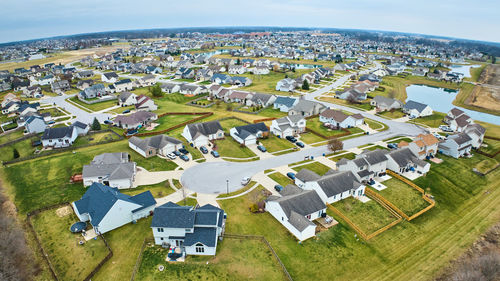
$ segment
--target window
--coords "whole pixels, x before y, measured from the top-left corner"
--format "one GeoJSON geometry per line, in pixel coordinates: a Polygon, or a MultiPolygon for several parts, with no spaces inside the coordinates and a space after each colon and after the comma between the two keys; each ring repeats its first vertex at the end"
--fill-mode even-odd
{"type": "Polygon", "coordinates": [[[164,232],[164,229],[162,228],[157,228],[157,231],[160,232],[164,232]]]}
{"type": "Polygon", "coordinates": [[[204,245],[200,243],[198,243],[197,245],[196,243],[195,249],[196,253],[204,253],[204,245]]]}
{"type": "Polygon", "coordinates": [[[307,219],[311,219],[311,215],[310,214],[306,216],[307,219]]]}
{"type": "Polygon", "coordinates": [[[162,237],[159,239],[162,241],[165,239],[162,237]]]}

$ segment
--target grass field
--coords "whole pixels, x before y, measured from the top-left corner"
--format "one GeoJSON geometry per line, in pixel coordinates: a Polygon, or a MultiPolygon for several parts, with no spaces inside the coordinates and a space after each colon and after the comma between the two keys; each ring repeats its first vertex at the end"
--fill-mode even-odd
{"type": "Polygon", "coordinates": [[[410,186],[396,178],[392,178],[382,183],[388,187],[381,191],[377,192],[409,216],[411,216],[429,205],[422,197],[421,193],[416,190],[410,186]]]}
{"type": "Polygon", "coordinates": [[[493,154],[499,151],[500,149],[500,141],[492,139],[489,139],[485,138],[483,142],[483,146],[484,145],[480,150],[486,153],[493,154]]]}
{"type": "Polygon", "coordinates": [[[79,137],[75,140],[74,145],[76,147],[84,145],[102,142],[106,141],[117,140],[120,138],[115,134],[111,132],[99,132],[101,133],[96,133],[84,136],[79,137]]]}
{"type": "Polygon", "coordinates": [[[307,133],[300,134],[300,141],[301,141],[307,144],[311,144],[323,141],[325,141],[327,140],[315,134],[309,132],[307,133]]]}
{"type": "Polygon", "coordinates": [[[78,242],[84,238],[79,234],[74,234],[69,231],[70,226],[78,220],[70,206],[66,206],[68,213],[63,216],[58,215],[55,209],[45,211],[33,217],[32,222],[35,229],[47,254],[49,259],[53,265],[60,280],[81,280],[91,272],[104,257],[108,254],[108,250],[101,239],[87,241],[84,245],[79,245],[78,242]]]}
{"type": "Polygon", "coordinates": [[[247,158],[254,157],[256,156],[254,152],[252,152],[249,148],[245,147],[241,147],[239,143],[235,141],[232,137],[226,137],[225,139],[217,140],[215,142],[216,147],[217,145],[217,149],[216,149],[219,153],[221,157],[240,158],[247,158]]]}
{"type": "Polygon", "coordinates": [[[13,140],[23,137],[23,130],[21,129],[17,129],[19,130],[8,132],[10,133],[0,136],[0,144],[6,143],[13,140]]]}
{"type": "Polygon", "coordinates": [[[132,189],[125,189],[120,191],[121,193],[133,196],[134,195],[144,192],[149,190],[155,198],[160,198],[166,196],[175,192],[175,191],[170,185],[168,181],[165,181],[160,183],[152,185],[142,186],[137,187],[132,189]]]}
{"type": "Polygon", "coordinates": [[[263,118],[269,117],[267,118],[278,118],[282,117],[287,116],[287,114],[286,112],[282,112],[279,110],[272,107],[268,107],[264,109],[257,115],[264,117],[263,118]]]}
{"type": "MultiPolygon", "coordinates": [[[[77,96],[70,98],[70,100],[75,103],[92,111],[98,111],[106,109],[111,107],[116,106],[118,101],[116,99],[112,100],[108,100],[92,104],[88,104],[83,102],[79,100],[77,96]]],[[[123,112],[124,108],[120,111],[123,112]]]]}
{"type": "Polygon", "coordinates": [[[356,155],[355,153],[350,152],[348,153],[336,156],[335,156],[328,158],[332,161],[337,162],[342,159],[344,158],[350,160],[355,159],[356,155]]]}
{"type": "MultiPolygon", "coordinates": [[[[153,130],[151,131],[159,131],[167,129],[179,124],[182,123],[186,122],[195,118],[199,117],[200,116],[192,115],[166,115],[154,121],[154,123],[158,123],[159,125],[153,130]]],[[[149,132],[142,128],[141,128],[140,132],[149,132]]]]}
{"type": "Polygon", "coordinates": [[[380,87],[370,94],[373,96],[381,95],[387,97],[392,92],[395,94],[394,98],[398,99],[405,102],[407,98],[406,89],[407,86],[415,84],[432,86],[453,89],[457,90],[460,86],[460,84],[441,81],[428,79],[424,77],[409,75],[405,77],[397,76],[385,76],[380,84],[380,86],[385,90],[380,90],[380,87]]]}
{"type": "Polygon", "coordinates": [[[294,170],[298,172],[303,169],[307,169],[312,171],[321,176],[323,175],[331,169],[333,169],[321,163],[317,162],[313,162],[308,164],[299,166],[292,168],[294,170]]]}
{"type": "Polygon", "coordinates": [[[284,280],[284,276],[277,262],[268,248],[263,242],[256,240],[243,240],[226,238],[218,244],[216,257],[188,256],[185,263],[166,263],[165,259],[168,251],[158,246],[150,245],[146,246],[136,280],[142,280],[146,281],[157,280],[269,280],[284,280]],[[158,269],[158,265],[162,265],[166,268],[162,273],[158,269]]]}
{"type": "Polygon", "coordinates": [[[426,125],[430,127],[436,128],[444,124],[443,120],[446,115],[445,113],[438,112],[434,111],[432,115],[424,117],[417,118],[407,122],[413,123],[422,124],[426,125]]]}
{"type": "Polygon", "coordinates": [[[485,174],[489,172],[493,169],[498,165],[498,161],[494,159],[488,158],[478,163],[475,167],[479,172],[485,174]]]}
{"type": "Polygon", "coordinates": [[[289,184],[294,184],[294,183],[291,179],[279,172],[275,172],[275,173],[270,174],[267,176],[276,182],[280,185],[284,187],[285,187],[289,184]]]}
{"type": "Polygon", "coordinates": [[[272,134],[271,135],[270,133],[268,138],[259,139],[260,144],[262,144],[266,149],[269,153],[277,152],[278,151],[292,148],[296,147],[294,144],[290,142],[285,139],[279,138],[272,134]]]}
{"type": "Polygon", "coordinates": [[[392,119],[395,119],[403,117],[405,114],[400,110],[395,110],[393,111],[386,111],[378,113],[378,115],[392,119]]]}
{"type": "Polygon", "coordinates": [[[14,149],[18,150],[19,156],[20,158],[30,156],[34,154],[36,148],[32,146],[31,142],[39,138],[31,138],[18,142],[14,144],[8,145],[0,148],[0,161],[9,161],[14,159],[14,149]]]}
{"type": "MultiPolygon", "coordinates": [[[[343,130],[333,130],[326,128],[320,120],[316,118],[308,119],[306,125],[309,129],[328,137],[335,136],[337,136],[345,133],[345,131],[343,130]]],[[[354,134],[364,132],[360,128],[354,127],[346,130],[350,132],[350,134],[354,134]]]]}
{"type": "Polygon", "coordinates": [[[396,220],[396,218],[390,212],[375,201],[371,200],[365,203],[351,197],[349,197],[340,201],[331,204],[340,211],[357,226],[368,235],[396,220]]]}

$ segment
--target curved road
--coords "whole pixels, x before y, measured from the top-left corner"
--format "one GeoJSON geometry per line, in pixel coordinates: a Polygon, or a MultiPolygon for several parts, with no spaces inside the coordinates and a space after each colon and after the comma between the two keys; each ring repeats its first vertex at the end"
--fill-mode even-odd
{"type": "MultiPolygon", "coordinates": [[[[329,152],[326,146],[327,145],[300,150],[296,152],[250,162],[205,162],[192,167],[184,171],[181,178],[181,183],[190,190],[195,192],[208,194],[221,193],[225,193],[228,186],[230,192],[235,191],[242,188],[240,182],[243,177],[250,177],[259,172],[277,167],[304,160],[305,156],[311,156],[318,157],[329,152]]],[[[318,101],[329,107],[345,110],[354,113],[359,113],[366,117],[380,122],[386,124],[389,128],[388,130],[370,135],[365,135],[355,138],[344,140],[344,149],[348,149],[398,136],[415,136],[421,133],[426,133],[425,129],[413,124],[391,121],[362,111],[347,107],[322,101],[318,101]]],[[[315,98],[343,84],[348,79],[347,75],[340,78],[332,84],[316,91],[305,96],[306,100],[315,100],[315,98]]]]}

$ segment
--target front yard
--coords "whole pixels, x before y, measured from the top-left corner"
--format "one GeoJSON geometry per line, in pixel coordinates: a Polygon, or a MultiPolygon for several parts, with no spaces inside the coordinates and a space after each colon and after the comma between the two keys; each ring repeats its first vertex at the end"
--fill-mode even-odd
{"type": "Polygon", "coordinates": [[[402,181],[396,178],[392,178],[388,180],[381,183],[387,186],[387,188],[381,191],[375,191],[377,192],[390,202],[392,203],[402,211],[409,216],[411,216],[416,213],[425,208],[429,205],[422,197],[421,193],[416,190],[402,181]]]}
{"type": "Polygon", "coordinates": [[[45,211],[33,217],[32,222],[35,230],[42,244],[42,246],[48,254],[48,258],[55,268],[56,273],[60,280],[81,280],[88,275],[103,258],[108,254],[108,250],[101,239],[87,241],[83,245],[79,245],[79,241],[84,240],[81,234],[71,233],[69,229],[72,224],[79,221],[70,206],[66,206],[61,209],[53,209],[45,211]]]}
{"type": "Polygon", "coordinates": [[[221,157],[238,158],[249,158],[254,157],[256,156],[254,152],[247,147],[242,146],[231,137],[227,137],[224,139],[216,140],[215,143],[217,149],[216,149],[219,153],[221,157]]]}
{"type": "Polygon", "coordinates": [[[445,113],[442,113],[434,111],[432,115],[424,117],[417,118],[407,122],[410,122],[419,124],[423,124],[433,128],[437,128],[441,125],[445,125],[446,124],[442,121],[446,115],[445,113]]]}
{"type": "MultiPolygon", "coordinates": [[[[323,135],[327,137],[334,137],[341,136],[347,132],[343,130],[333,130],[328,128],[324,126],[322,122],[319,121],[319,118],[310,118],[312,119],[308,119],[306,124],[307,128],[323,135]]],[[[363,130],[357,127],[352,127],[354,128],[350,128],[346,129],[349,133],[350,134],[362,133],[364,131],[363,130]]]]}
{"type": "Polygon", "coordinates": [[[405,114],[401,111],[403,110],[395,110],[391,111],[386,111],[378,113],[378,115],[392,119],[395,119],[403,117],[405,114]]]}
{"type": "Polygon", "coordinates": [[[92,111],[100,111],[117,105],[118,103],[117,99],[103,101],[91,104],[88,104],[83,102],[79,100],[77,96],[73,96],[75,97],[70,98],[71,101],[79,105],[92,111]]]}
{"type": "Polygon", "coordinates": [[[284,187],[285,187],[289,184],[294,184],[294,183],[291,179],[279,172],[275,172],[271,174],[267,174],[269,175],[267,176],[276,182],[280,185],[284,187]]]}
{"type": "Polygon", "coordinates": [[[259,139],[260,144],[262,144],[266,149],[269,153],[271,153],[287,149],[291,149],[297,146],[285,139],[279,138],[274,135],[270,133],[268,138],[265,138],[259,139]]]}
{"type": "Polygon", "coordinates": [[[299,166],[292,168],[294,170],[298,172],[304,168],[312,171],[321,176],[322,176],[331,169],[334,167],[331,168],[321,163],[317,162],[313,162],[308,164],[299,166]]]}
{"type": "Polygon", "coordinates": [[[305,133],[300,134],[300,141],[301,141],[307,144],[311,144],[319,142],[325,141],[327,140],[317,135],[310,132],[307,132],[305,133]]]}

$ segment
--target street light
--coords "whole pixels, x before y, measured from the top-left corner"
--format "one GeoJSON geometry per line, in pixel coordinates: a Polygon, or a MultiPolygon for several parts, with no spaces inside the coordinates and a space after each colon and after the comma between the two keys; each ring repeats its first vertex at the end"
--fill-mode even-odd
{"type": "Polygon", "coordinates": [[[228,179],[226,180],[227,186],[226,184],[227,194],[229,193],[229,187],[228,186],[229,180],[228,179]]]}

